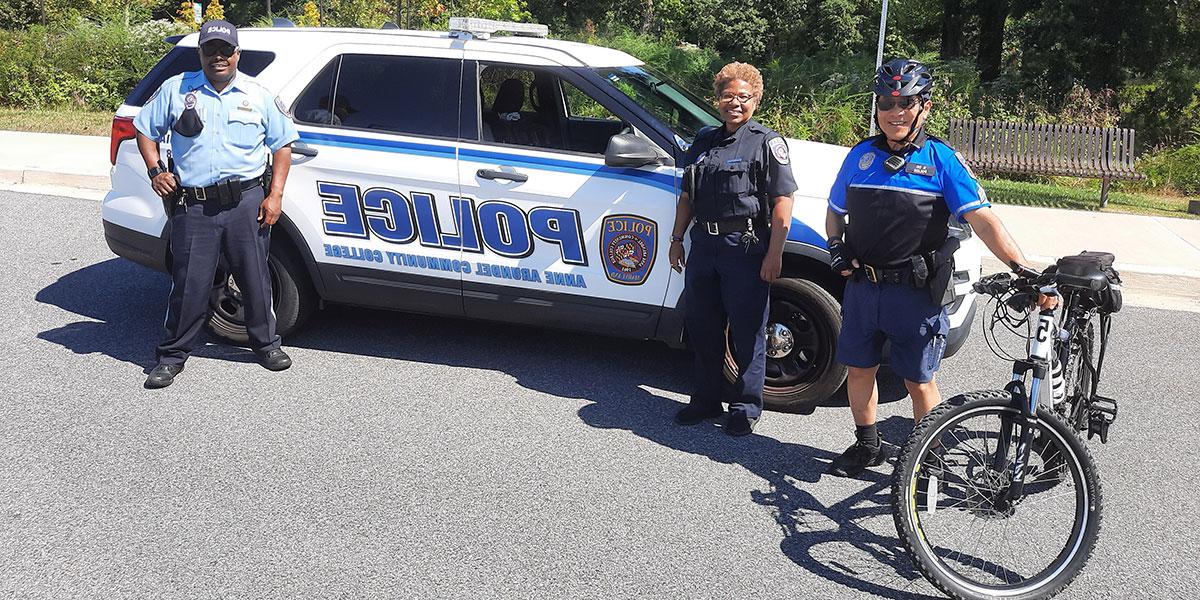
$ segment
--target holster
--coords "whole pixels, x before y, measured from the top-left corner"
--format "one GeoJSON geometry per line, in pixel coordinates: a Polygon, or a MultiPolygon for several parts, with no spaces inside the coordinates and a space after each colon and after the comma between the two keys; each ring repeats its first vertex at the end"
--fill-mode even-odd
{"type": "Polygon", "coordinates": [[[931,300],[935,305],[947,306],[954,302],[955,296],[952,283],[954,270],[954,253],[960,247],[961,239],[954,237],[948,237],[946,241],[940,248],[929,255],[929,266],[928,289],[931,300]]]}

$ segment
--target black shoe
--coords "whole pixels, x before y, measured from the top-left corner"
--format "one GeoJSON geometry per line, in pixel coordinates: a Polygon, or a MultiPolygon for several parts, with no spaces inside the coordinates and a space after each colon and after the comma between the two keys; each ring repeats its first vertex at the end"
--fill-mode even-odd
{"type": "Polygon", "coordinates": [[[735,413],[730,413],[725,422],[724,429],[728,435],[737,437],[751,434],[759,418],[751,418],[740,412],[735,413]]]}
{"type": "Polygon", "coordinates": [[[157,389],[166,387],[172,384],[175,378],[184,368],[184,364],[158,364],[150,372],[143,386],[148,389],[157,389]]]}
{"type": "Polygon", "coordinates": [[[829,474],[841,477],[851,477],[857,475],[867,468],[880,465],[887,459],[881,445],[876,447],[870,447],[857,442],[835,459],[834,459],[827,471],[829,474]]]}
{"type": "Polygon", "coordinates": [[[674,418],[675,422],[680,425],[687,426],[694,425],[702,422],[707,419],[717,417],[723,414],[724,410],[719,404],[711,407],[692,404],[689,405],[678,411],[674,418]]]}
{"type": "Polygon", "coordinates": [[[290,357],[281,349],[275,349],[262,353],[256,353],[260,364],[265,368],[272,371],[280,371],[288,369],[292,364],[290,357]]]}

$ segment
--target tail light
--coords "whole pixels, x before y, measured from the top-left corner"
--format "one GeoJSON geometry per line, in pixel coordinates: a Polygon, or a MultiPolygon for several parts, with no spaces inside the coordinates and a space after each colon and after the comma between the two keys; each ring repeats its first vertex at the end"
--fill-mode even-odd
{"type": "Polygon", "coordinates": [[[123,141],[136,138],[136,130],[133,124],[133,119],[129,117],[114,116],[112,121],[110,141],[110,162],[115,166],[120,145],[123,141]]]}

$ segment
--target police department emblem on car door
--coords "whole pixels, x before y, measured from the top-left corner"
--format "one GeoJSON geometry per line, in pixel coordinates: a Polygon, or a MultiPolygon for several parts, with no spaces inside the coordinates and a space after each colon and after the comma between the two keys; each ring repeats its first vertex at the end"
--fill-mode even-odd
{"type": "Polygon", "coordinates": [[[613,215],[603,218],[600,242],[606,276],[612,282],[625,285],[640,285],[646,281],[654,263],[657,243],[657,224],[651,220],[631,215],[613,215]]]}

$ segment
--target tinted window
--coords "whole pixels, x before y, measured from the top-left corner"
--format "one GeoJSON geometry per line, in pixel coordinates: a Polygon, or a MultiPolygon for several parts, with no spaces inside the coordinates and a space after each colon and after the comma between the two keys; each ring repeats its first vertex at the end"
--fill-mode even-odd
{"type": "Polygon", "coordinates": [[[379,130],[404,134],[457,138],[461,61],[452,59],[363,55],[345,55],[327,67],[296,101],[295,117],[297,121],[361,129],[379,130]]]}
{"type": "MultiPolygon", "coordinates": [[[[166,79],[184,72],[201,70],[197,48],[176,46],[138,83],[126,99],[125,104],[132,106],[143,106],[166,79]]],[[[257,77],[275,58],[274,52],[242,50],[238,66],[240,72],[257,77]]]]}
{"type": "Polygon", "coordinates": [[[341,57],[332,60],[298,97],[293,107],[294,120],[298,123],[339,126],[343,124],[341,119],[352,106],[344,97],[336,98],[337,108],[340,114],[335,114],[331,100],[335,99],[334,89],[338,68],[341,62],[341,57]]]}

